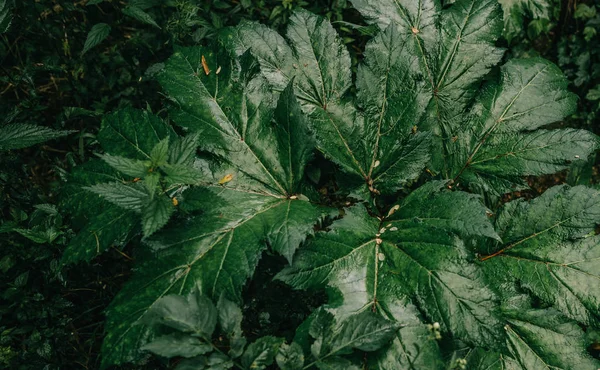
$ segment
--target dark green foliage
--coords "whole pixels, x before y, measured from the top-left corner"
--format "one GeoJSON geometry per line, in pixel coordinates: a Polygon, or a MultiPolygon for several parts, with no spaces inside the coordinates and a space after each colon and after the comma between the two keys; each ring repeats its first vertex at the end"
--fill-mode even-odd
{"type": "Polygon", "coordinates": [[[202,1],[110,0],[17,2],[0,0],[0,112],[4,114],[0,131],[0,230],[2,289],[0,296],[0,368],[248,369],[597,369],[600,325],[598,278],[598,190],[583,186],[551,186],[566,179],[569,184],[590,184],[598,137],[580,128],[596,115],[596,4],[553,1],[437,0],[202,1]],[[540,57],[540,53],[566,69],[566,76],[552,63],[540,57]],[[561,121],[568,118],[577,128],[567,128],[561,121]]]}
{"type": "MultiPolygon", "coordinates": [[[[593,204],[599,192],[585,188],[553,188],[531,203],[509,202],[496,217],[473,192],[482,194],[493,209],[503,194],[525,188],[524,176],[550,174],[565,168],[576,158],[587,158],[598,146],[597,138],[589,132],[544,128],[572,113],[576,102],[558,68],[543,59],[514,59],[501,66],[498,76],[482,85],[482,79],[503,54],[493,43],[500,35],[500,8],[493,2],[462,0],[445,9],[435,2],[410,9],[397,2],[353,3],[360,12],[383,28],[366,47],[364,64],[359,65],[353,95],[350,57],[330,23],[304,10],[292,14],[285,38],[264,26],[247,22],[221,33],[221,47],[179,49],[156,74],[170,101],[169,116],[181,129],[203,138],[197,143],[202,154],[191,166],[198,171],[192,187],[181,188],[180,211],[190,213],[147,240],[138,257],[138,270],[108,310],[103,362],[105,366],[141,359],[140,347],[167,357],[194,357],[200,368],[262,368],[273,362],[280,348],[279,367],[301,368],[300,358],[315,357],[306,368],[357,368],[366,360],[372,369],[435,368],[468,364],[470,357],[448,359],[448,351],[468,347],[495,351],[526,370],[540,363],[565,369],[597,363],[585,351],[585,337],[574,322],[595,326],[597,313],[592,304],[599,299],[587,280],[557,267],[551,274],[567,273],[558,286],[547,276],[522,269],[536,251],[525,251],[530,242],[549,249],[535,258],[544,265],[589,264],[583,275],[592,273],[598,245],[587,241],[600,217],[593,204]],[[242,356],[242,345],[230,343],[232,354],[210,353],[217,312],[206,300],[193,295],[197,288],[211,300],[225,299],[240,303],[242,289],[265,250],[284,255],[290,264],[276,278],[297,289],[327,289],[330,300],[297,330],[298,346],[268,336],[257,339],[242,356]],[[345,173],[337,184],[363,203],[344,209],[341,217],[296,250],[327,210],[307,201],[304,171],[314,146],[345,173]],[[385,322],[399,329],[392,337],[361,339],[362,327],[374,330],[385,322]],[[205,340],[198,341],[175,333],[163,334],[147,320],[159,309],[163,324],[205,340]],[[543,301],[559,327],[540,319],[542,312],[532,299],[543,301]],[[572,242],[585,251],[576,257],[557,251],[572,242]],[[352,348],[374,354],[343,358],[348,340],[352,348]],[[525,253],[513,267],[510,257],[520,250],[525,253]],[[497,278],[514,268],[509,280],[497,278]],[[328,337],[334,321],[341,326],[328,337]],[[566,303],[576,300],[579,307],[566,303]]],[[[91,189],[114,203],[139,212],[147,197],[141,189],[116,183],[91,189]]],[[[116,151],[104,160],[134,177],[143,172],[142,162],[120,160],[116,151]]],[[[167,158],[166,142],[158,136],[151,150],[139,150],[156,166],[167,158]]],[[[144,119],[127,126],[137,132],[144,119]]],[[[152,214],[164,214],[163,209],[153,208],[152,214]]]]}
{"type": "Polygon", "coordinates": [[[366,310],[337,323],[331,314],[321,310],[313,316],[307,332],[314,341],[310,349],[311,353],[305,357],[301,345],[296,342],[287,345],[284,339],[271,336],[261,337],[246,346],[247,342],[241,330],[242,312],[234,303],[222,297],[216,305],[197,291],[193,291],[189,296],[166,296],[159,299],[147,312],[142,320],[152,326],[158,326],[166,329],[163,334],[152,339],[140,349],[165,357],[185,357],[175,369],[226,369],[234,367],[242,369],[265,369],[276,361],[282,369],[299,370],[315,365],[320,368],[338,368],[351,363],[342,356],[351,354],[354,349],[370,352],[377,350],[387,343],[398,329],[396,325],[366,310]],[[219,343],[215,344],[213,339],[217,323],[220,331],[219,343]],[[224,341],[230,349],[226,352],[221,349],[224,341]]]}

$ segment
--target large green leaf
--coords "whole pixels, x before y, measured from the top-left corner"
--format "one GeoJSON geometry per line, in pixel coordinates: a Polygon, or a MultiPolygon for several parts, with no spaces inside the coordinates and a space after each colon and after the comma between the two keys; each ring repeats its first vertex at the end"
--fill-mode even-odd
{"type": "Polygon", "coordinates": [[[360,111],[346,93],[351,82],[349,57],[340,39],[325,19],[306,12],[296,12],[292,18],[287,33],[289,47],[282,37],[258,24],[245,23],[225,33],[222,38],[225,45],[238,53],[250,49],[260,63],[265,78],[276,88],[293,80],[297,97],[310,115],[311,126],[315,132],[319,149],[327,156],[360,181],[365,182],[372,192],[391,193],[401,188],[404,183],[417,177],[429,161],[430,136],[411,133],[411,128],[418,120],[421,104],[417,104],[420,85],[416,80],[416,75],[409,70],[412,61],[403,60],[400,34],[393,27],[371,42],[365,53],[367,64],[359,69],[357,85],[362,89],[357,102],[365,112],[360,111]],[[274,42],[278,47],[267,47],[274,42]]]}
{"type": "Polygon", "coordinates": [[[486,86],[472,110],[472,117],[457,124],[448,143],[451,156],[449,176],[466,185],[489,196],[496,196],[522,188],[521,177],[528,175],[541,175],[555,172],[568,167],[569,162],[579,158],[587,158],[598,146],[597,138],[589,132],[570,130],[549,131],[536,129],[560,120],[573,112],[576,106],[576,96],[566,90],[567,81],[558,68],[545,60],[534,58],[523,60],[511,60],[502,67],[500,81],[491,83],[486,86]]]}
{"type": "Polygon", "coordinates": [[[108,154],[135,159],[145,160],[149,160],[152,149],[163,139],[173,135],[172,129],[167,125],[158,117],[148,112],[130,108],[125,108],[110,114],[104,117],[101,128],[98,134],[98,139],[104,149],[108,154]]]}
{"type": "Polygon", "coordinates": [[[206,296],[215,300],[221,297],[240,303],[242,287],[252,275],[263,252],[268,248],[283,255],[291,261],[296,249],[305,238],[313,232],[313,225],[324,215],[324,210],[306,201],[297,193],[303,181],[304,169],[313,149],[306,123],[290,83],[278,98],[269,89],[262,75],[258,74],[258,64],[248,53],[237,62],[224,53],[202,48],[181,49],[168,60],[159,78],[175,105],[170,112],[174,121],[202,138],[199,148],[215,155],[218,160],[207,163],[199,160],[191,166],[207,176],[201,187],[190,188],[178,196],[179,206],[189,216],[175,222],[146,241],[147,249],[137,255],[138,267],[135,275],[114,300],[108,312],[107,331],[103,349],[103,366],[131,361],[140,358],[139,346],[151,340],[157,333],[140,319],[165,294],[188,294],[198,287],[206,296]],[[205,71],[203,64],[208,66],[210,73],[205,71]]]}
{"type": "Polygon", "coordinates": [[[266,194],[292,196],[302,180],[303,169],[310,154],[310,141],[300,140],[292,135],[306,134],[304,119],[299,114],[293,93],[283,94],[275,111],[276,102],[263,77],[257,73],[259,67],[253,58],[246,54],[239,65],[222,51],[217,53],[203,48],[182,49],[168,60],[159,80],[172,99],[180,105],[172,113],[177,124],[199,133],[204,139],[200,147],[219,156],[225,161],[234,164],[248,176],[264,186],[260,191],[266,194]],[[220,71],[206,75],[202,66],[203,57],[211,69],[220,71]],[[266,129],[275,120],[274,130],[266,129]]]}
{"type": "Polygon", "coordinates": [[[521,311],[513,313],[513,317],[508,319],[508,323],[505,327],[507,334],[507,342],[510,352],[523,369],[597,369],[600,365],[600,361],[592,358],[585,350],[585,335],[582,329],[575,323],[566,319],[556,311],[550,310],[531,310],[525,312],[521,311]]]}
{"type": "Polygon", "coordinates": [[[491,254],[483,258],[485,271],[490,276],[490,280],[499,285],[505,282],[519,282],[520,286],[556,308],[571,318],[588,325],[598,325],[598,308],[600,298],[600,237],[593,235],[597,226],[600,222],[600,192],[580,186],[575,188],[555,187],[530,203],[518,201],[508,203],[498,217],[497,228],[504,240],[504,244],[491,254]]]}
{"type": "MultiPolygon", "coordinates": [[[[339,291],[338,314],[343,315],[370,307],[389,320],[414,322],[410,304],[404,301],[409,296],[431,322],[439,322],[443,330],[471,343],[482,344],[495,342],[499,323],[494,311],[496,297],[484,284],[481,274],[469,260],[468,254],[458,238],[447,232],[453,229],[434,222],[432,226],[412,216],[409,222],[380,221],[369,216],[362,207],[348,210],[343,219],[334,223],[329,232],[320,234],[299,252],[292,267],[286,269],[277,277],[296,288],[318,287],[327,285],[339,291]]],[[[431,192],[431,196],[425,200],[429,208],[444,207],[445,198],[444,193],[431,192]]],[[[412,328],[406,333],[410,341],[419,337],[412,328]]],[[[407,204],[406,208],[427,208],[424,204],[407,204]]],[[[485,220],[485,209],[479,205],[485,220]]],[[[407,348],[414,344],[400,343],[407,348]]],[[[429,358],[435,363],[435,355],[429,358]]],[[[402,329],[398,339],[402,340],[402,329]]],[[[409,358],[408,364],[415,360],[409,358]]]]}
{"type": "Polygon", "coordinates": [[[176,224],[161,232],[148,242],[150,248],[137,257],[138,267],[137,272],[114,300],[108,312],[107,333],[104,344],[104,365],[136,360],[139,356],[137,348],[151,338],[153,332],[145,325],[141,324],[139,320],[150,307],[162,296],[168,294],[188,294],[200,284],[203,293],[214,298],[223,295],[239,303],[241,289],[256,267],[262,253],[269,245],[275,250],[293,250],[312,231],[314,222],[321,216],[321,210],[306,201],[285,199],[227,189],[218,186],[213,189],[197,189],[184,196],[186,202],[194,203],[197,207],[206,210],[204,214],[176,224]]]}

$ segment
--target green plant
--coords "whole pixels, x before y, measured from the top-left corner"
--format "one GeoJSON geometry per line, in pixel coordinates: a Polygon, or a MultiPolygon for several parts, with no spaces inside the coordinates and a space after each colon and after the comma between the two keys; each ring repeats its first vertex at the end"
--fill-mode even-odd
{"type": "Polygon", "coordinates": [[[311,348],[311,354],[305,357],[301,345],[294,341],[288,345],[284,339],[271,336],[261,337],[248,345],[241,328],[243,316],[241,309],[232,302],[222,297],[216,306],[198,291],[194,291],[187,297],[173,295],[162,297],[148,310],[142,320],[152,326],[167,333],[158,337],[141,348],[164,357],[186,357],[177,366],[178,370],[207,368],[216,369],[238,368],[262,369],[276,362],[283,369],[297,369],[312,366],[317,363],[326,364],[331,367],[352,366],[348,360],[344,360],[342,356],[350,353],[355,349],[371,352],[376,350],[393,338],[398,326],[369,311],[363,312],[337,324],[330,313],[320,310],[315,313],[310,325],[304,328],[304,335],[315,340],[311,348]],[[212,339],[218,322],[222,336],[212,339]],[[225,352],[220,348],[229,348],[225,352]]]}
{"type": "Polygon", "coordinates": [[[561,5],[560,1],[556,0],[499,0],[504,12],[504,30],[503,35],[510,44],[513,40],[518,40],[526,36],[530,39],[535,39],[541,35],[549,33],[556,25],[560,17],[561,5]]]}
{"type": "MultiPolygon", "coordinates": [[[[254,342],[271,347],[264,363],[242,360],[241,364],[212,353],[226,364],[196,362],[196,368],[266,368],[281,347],[315,357],[308,364],[284,361],[278,365],[288,369],[317,368],[434,369],[450,368],[595,369],[599,363],[586,352],[587,337],[579,325],[598,327],[598,274],[600,193],[592,188],[557,186],[532,201],[515,200],[500,206],[502,195],[527,187],[522,177],[550,174],[567,168],[572,160],[588,158],[598,147],[598,137],[584,130],[545,128],[575,111],[576,101],[559,69],[544,59],[514,59],[494,70],[504,53],[494,45],[502,30],[502,14],[495,0],[460,0],[443,9],[437,1],[353,1],[354,7],[382,30],[369,42],[356,76],[354,96],[349,53],[327,20],[302,10],[292,14],[286,39],[264,25],[246,22],[220,34],[221,45],[178,49],[155,74],[169,100],[169,117],[186,135],[199,135],[198,152],[193,158],[193,178],[176,184],[177,211],[163,230],[144,239],[136,254],[137,271],[107,310],[102,366],[142,360],[145,348],[165,356],[190,357],[213,351],[214,301],[242,303],[241,293],[265,251],[282,255],[290,263],[276,277],[297,289],[326,289],[330,299],[299,328],[289,348],[271,337],[254,342]],[[393,340],[342,351],[346,358],[335,358],[318,349],[329,336],[321,333],[357,332],[367,320],[384,323],[393,340]],[[304,175],[316,149],[337,166],[331,173],[304,175]],[[165,347],[198,335],[189,351],[160,352],[165,347]],[[326,182],[338,194],[324,203],[313,184],[326,182]],[[163,333],[164,328],[146,320],[159,310],[159,323],[189,334],[163,333]],[[202,324],[199,312],[207,313],[211,329],[188,330],[202,324]],[[316,326],[328,328],[319,333],[308,329],[316,326]],[[192,296],[199,289],[207,299],[192,296]]],[[[175,134],[163,120],[146,112],[129,110],[104,117],[103,128],[119,126],[101,143],[113,168],[97,160],[74,170],[65,205],[73,214],[92,220],[69,247],[64,261],[87,260],[116,242],[123,243],[139,234],[135,226],[119,227],[135,217],[116,207],[141,209],[129,192],[98,191],[107,180],[133,185],[144,160],[151,159],[144,169],[160,167],[150,153],[175,134]],[[115,215],[110,223],[91,216],[101,206],[115,215]],[[120,166],[124,158],[136,158],[135,165],[120,166]]],[[[173,196],[160,179],[159,196],[173,196]]],[[[241,354],[243,346],[228,344],[226,349],[241,354]]]]}

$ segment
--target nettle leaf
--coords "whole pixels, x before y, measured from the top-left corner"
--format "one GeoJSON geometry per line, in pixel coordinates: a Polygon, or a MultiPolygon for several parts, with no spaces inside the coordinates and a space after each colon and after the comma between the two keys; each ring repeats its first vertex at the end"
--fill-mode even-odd
{"type": "Polygon", "coordinates": [[[45,127],[28,124],[14,123],[0,127],[0,151],[19,149],[25,148],[39,143],[65,136],[73,132],[74,131],[61,131],[52,129],[45,127]]]}
{"type": "Polygon", "coordinates": [[[125,209],[141,212],[142,208],[149,200],[149,195],[140,184],[124,184],[121,182],[114,182],[110,183],[97,184],[83,188],[104,198],[108,201],[125,209]]]}
{"type": "Polygon", "coordinates": [[[134,211],[123,209],[121,205],[107,204],[104,198],[84,188],[112,182],[121,184],[125,181],[118,172],[102,161],[98,160],[93,160],[75,168],[70,175],[64,188],[62,200],[62,208],[70,213],[74,220],[74,224],[82,229],[70,242],[62,257],[62,262],[68,264],[82,261],[88,261],[109,249],[112,246],[121,246],[127,243],[138,231],[136,215],[134,211]],[[97,211],[102,208],[102,212],[97,211]]]}
{"type": "Polygon", "coordinates": [[[152,150],[161,140],[174,135],[173,130],[158,117],[146,111],[138,110],[131,108],[126,108],[104,116],[102,123],[101,128],[98,134],[98,140],[106,153],[116,156],[126,157],[131,159],[150,160],[152,150]]]}
{"type": "Polygon", "coordinates": [[[172,200],[168,196],[162,195],[164,196],[157,196],[147,203],[142,210],[142,228],[144,237],[148,237],[163,227],[168,221],[175,210],[175,207],[172,200]]]}
{"type": "Polygon", "coordinates": [[[101,43],[105,39],[107,38],[110,33],[111,28],[108,24],[104,23],[98,23],[93,26],[89,32],[86,39],[83,50],[82,49],[81,55],[83,55],[91,49],[101,43]]]}
{"type": "Polygon", "coordinates": [[[485,271],[495,283],[500,285],[505,282],[518,282],[521,287],[561,311],[564,315],[587,325],[598,325],[598,305],[600,301],[600,286],[594,282],[600,279],[600,237],[595,235],[595,230],[600,221],[600,192],[582,186],[571,188],[564,186],[552,188],[530,203],[516,201],[506,204],[497,219],[496,225],[505,243],[487,256],[483,257],[485,271]]]}
{"type": "MultiPolygon", "coordinates": [[[[219,160],[207,170],[197,168],[208,176],[202,186],[184,190],[179,197],[181,205],[190,216],[173,223],[146,241],[147,249],[139,253],[137,272],[112,303],[108,314],[103,366],[131,361],[140,357],[139,346],[155,335],[154,330],[140,319],[165,294],[187,294],[198,286],[210,298],[222,298],[241,303],[241,289],[253,273],[263,252],[268,248],[285,256],[290,261],[301,242],[313,232],[313,225],[328,212],[300,198],[297,192],[303,182],[304,169],[312,153],[311,142],[297,136],[307,134],[307,126],[290,84],[278,98],[270,91],[253,58],[248,53],[238,61],[229,57],[226,53],[203,48],[181,49],[167,61],[158,79],[173,101],[177,103],[170,111],[172,120],[200,138],[199,149],[212,153],[219,160]],[[207,73],[203,64],[210,66],[207,73]]],[[[141,156],[156,145],[156,141],[137,150],[141,156]]],[[[240,356],[240,352],[232,347],[232,356],[240,356]]],[[[266,357],[268,362],[274,360],[275,352],[266,357]]],[[[263,357],[258,353],[253,358],[251,362],[263,357]]],[[[241,341],[241,332],[236,335],[241,341]]]]}

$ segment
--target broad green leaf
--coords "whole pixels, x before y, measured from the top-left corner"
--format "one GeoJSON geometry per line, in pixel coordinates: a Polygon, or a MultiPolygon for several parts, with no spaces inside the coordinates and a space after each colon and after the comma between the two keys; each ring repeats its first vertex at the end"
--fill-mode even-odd
{"type": "Polygon", "coordinates": [[[297,342],[292,342],[290,345],[282,344],[276,357],[276,361],[278,366],[283,370],[299,370],[303,369],[304,361],[304,354],[301,346],[297,342]]]}
{"type": "Polygon", "coordinates": [[[466,107],[474,95],[481,79],[502,56],[502,50],[493,46],[502,31],[500,10],[495,0],[457,0],[449,8],[442,10],[438,0],[411,1],[407,0],[387,0],[374,2],[362,0],[353,0],[353,5],[370,22],[377,23],[383,31],[393,27],[399,41],[395,42],[395,48],[401,47],[404,60],[409,64],[404,70],[415,69],[423,75],[426,82],[427,91],[425,99],[429,102],[430,108],[429,116],[440,125],[439,121],[452,112],[459,112],[466,107]]]}
{"type": "Polygon", "coordinates": [[[147,203],[149,199],[148,193],[138,184],[125,184],[121,182],[114,182],[110,183],[102,183],[93,185],[83,188],[98,195],[110,202],[124,209],[140,212],[147,203]]]}
{"type": "Polygon", "coordinates": [[[295,193],[299,191],[300,180],[304,177],[304,172],[306,164],[313,157],[314,142],[305,117],[295,96],[293,85],[290,83],[282,93],[279,98],[274,118],[280,128],[276,133],[278,142],[283,143],[283,147],[288,149],[287,157],[283,156],[281,158],[286,176],[285,183],[286,188],[295,193]]]}
{"type": "Polygon", "coordinates": [[[227,30],[222,37],[223,43],[231,50],[240,55],[250,49],[260,64],[266,78],[276,89],[283,90],[295,76],[295,91],[300,102],[311,110],[317,107],[326,108],[332,103],[337,103],[349,88],[352,82],[349,53],[331,25],[326,18],[317,16],[304,10],[297,10],[290,18],[286,35],[290,43],[289,47],[285,40],[274,31],[255,23],[244,22],[237,28],[227,30]]]}
{"type": "MultiPolygon", "coordinates": [[[[296,288],[322,287],[328,285],[340,291],[339,311],[352,312],[370,306],[386,318],[401,323],[406,320],[412,321],[406,303],[402,304],[408,296],[433,321],[439,322],[443,330],[467,342],[483,344],[496,342],[499,322],[494,311],[496,299],[493,293],[486,287],[479,271],[469,260],[467,252],[460,241],[445,230],[424,226],[416,220],[381,233],[384,226],[389,224],[385,218],[381,221],[369,217],[364,208],[349,209],[343,219],[334,223],[329,232],[319,234],[298,253],[291,268],[284,269],[277,277],[296,288]]],[[[436,201],[431,201],[430,207],[436,207],[436,201]]],[[[417,336],[407,333],[407,337],[413,339],[417,336]]]]}
{"type": "Polygon", "coordinates": [[[578,157],[587,158],[597,146],[594,135],[578,133],[572,130],[550,131],[531,131],[560,120],[573,112],[576,106],[576,96],[566,90],[567,81],[558,68],[547,61],[537,58],[512,60],[502,66],[500,81],[488,83],[472,110],[473,117],[458,124],[447,144],[451,153],[450,162],[450,177],[478,191],[498,196],[522,187],[520,178],[527,175],[543,175],[567,167],[568,161],[578,157]]]}
{"type": "Polygon", "coordinates": [[[233,361],[227,356],[217,352],[213,352],[210,356],[206,362],[209,370],[226,370],[231,369],[234,365],[233,361]]]}
{"type": "Polygon", "coordinates": [[[523,34],[526,28],[525,19],[530,18],[533,20],[544,20],[550,22],[552,11],[555,5],[550,0],[497,0],[502,6],[504,13],[504,37],[507,39],[509,43],[523,34]]]}
{"type": "Polygon", "coordinates": [[[149,351],[163,357],[182,357],[189,358],[204,354],[208,352],[212,351],[213,347],[209,344],[203,343],[197,338],[187,335],[178,333],[162,336],[157,338],[151,342],[141,347],[141,350],[149,351]]]}
{"type": "Polygon", "coordinates": [[[178,295],[167,295],[157,300],[148,310],[143,319],[144,322],[156,325],[163,325],[184,333],[198,334],[207,338],[211,337],[215,329],[217,322],[217,311],[211,300],[202,295],[196,290],[186,297],[178,295]]]}
{"type": "Polygon", "coordinates": [[[585,335],[581,328],[575,323],[566,319],[556,311],[550,310],[531,310],[529,311],[521,311],[512,313],[505,328],[508,337],[507,344],[512,355],[523,369],[597,369],[600,365],[600,361],[591,358],[585,349],[585,335]]]}
{"type": "Polygon", "coordinates": [[[0,127],[0,151],[18,149],[24,148],[53,139],[65,136],[71,133],[73,131],[58,131],[45,127],[28,124],[10,124],[0,127]]]}
{"type": "Polygon", "coordinates": [[[152,329],[138,320],[164,294],[186,294],[200,285],[203,293],[212,298],[223,296],[235,302],[240,302],[241,289],[252,274],[262,253],[269,245],[275,250],[294,250],[313,229],[313,225],[321,216],[321,210],[307,202],[273,197],[215,186],[211,188],[191,190],[183,195],[185,202],[205,211],[202,215],[173,224],[148,241],[149,246],[138,258],[138,271],[112,303],[107,318],[107,334],[104,344],[104,364],[116,364],[134,360],[141,355],[137,350],[142,339],[152,334],[152,329]]]}
{"type": "Polygon", "coordinates": [[[150,158],[154,166],[160,166],[166,164],[169,154],[169,137],[163,139],[157,144],[153,148],[150,154],[150,158]]]}
{"type": "Polygon", "coordinates": [[[489,218],[491,214],[483,205],[480,198],[474,195],[457,191],[453,192],[445,189],[447,182],[443,181],[432,181],[415,190],[398,205],[392,208],[388,218],[389,222],[382,231],[394,231],[393,228],[399,229],[416,224],[424,228],[429,227],[451,231],[463,237],[474,236],[483,236],[494,239],[500,239],[493,227],[489,218]]]}
{"type": "Polygon", "coordinates": [[[114,245],[121,246],[131,239],[137,231],[138,218],[134,211],[126,211],[119,206],[108,203],[100,196],[84,189],[84,187],[113,181],[124,182],[123,178],[103,161],[93,160],[75,168],[68,178],[67,182],[63,190],[62,203],[62,208],[72,215],[74,225],[81,230],[70,242],[62,257],[62,262],[66,264],[82,261],[89,261],[114,245]],[[96,211],[102,208],[102,212],[96,211]]]}
{"type": "Polygon", "coordinates": [[[496,0],[458,0],[449,8],[442,12],[440,29],[441,35],[439,53],[436,58],[433,98],[436,114],[441,118],[450,112],[459,112],[466,108],[476,94],[481,81],[491,68],[501,60],[504,50],[495,47],[495,43],[499,37],[502,29],[501,12],[496,0]]]}
{"type": "Polygon", "coordinates": [[[436,24],[438,20],[441,7],[440,1],[436,0],[420,0],[416,1],[406,0],[383,0],[379,1],[357,0],[351,0],[352,4],[366,19],[370,23],[376,23],[381,29],[385,29],[391,24],[399,28],[404,37],[412,39],[413,48],[420,49],[421,53],[433,46],[437,41],[439,33],[436,24]]]}
{"type": "Polygon", "coordinates": [[[114,156],[107,154],[101,156],[101,159],[112,167],[116,170],[126,175],[136,178],[141,178],[145,177],[148,173],[149,166],[150,162],[132,159],[119,156],[114,156]]]}
{"type": "Polygon", "coordinates": [[[297,63],[293,68],[297,69],[300,76],[295,82],[297,96],[303,101],[326,110],[329,104],[337,102],[351,86],[352,80],[350,66],[351,62],[348,51],[327,19],[302,10],[297,10],[290,18],[286,34],[297,63]]]}
{"type": "Polygon", "coordinates": [[[498,217],[497,226],[505,243],[490,255],[484,257],[484,269],[494,283],[499,285],[506,281],[518,281],[520,286],[562,312],[567,316],[588,325],[598,325],[598,305],[600,301],[600,285],[595,283],[600,279],[600,237],[592,235],[600,221],[600,192],[581,186],[575,188],[559,187],[550,189],[540,197],[528,203],[520,201],[508,203],[498,217]]]}
{"type": "Polygon", "coordinates": [[[391,321],[387,320],[376,314],[369,311],[363,311],[363,312],[344,319],[334,331],[333,335],[325,337],[325,341],[324,345],[321,349],[320,358],[327,356],[351,353],[352,348],[368,352],[374,351],[380,348],[390,341],[394,336],[400,325],[391,321]]]}
{"type": "Polygon", "coordinates": [[[430,137],[426,135],[411,135],[411,127],[418,121],[419,105],[415,102],[419,96],[414,74],[404,70],[412,63],[403,59],[399,36],[393,27],[384,36],[378,36],[367,48],[366,54],[367,66],[359,69],[358,85],[366,91],[359,93],[359,102],[369,115],[359,112],[354,103],[344,97],[350,83],[350,62],[341,40],[323,18],[304,12],[296,12],[292,18],[287,33],[289,48],[279,35],[257,24],[245,23],[235,29],[230,30],[223,36],[224,42],[231,49],[239,53],[249,48],[256,57],[267,80],[277,88],[284,82],[294,81],[296,95],[310,116],[311,128],[315,132],[319,149],[347,172],[354,175],[358,181],[366,182],[371,191],[391,193],[399,189],[407,182],[417,177],[429,161],[430,137]],[[278,42],[278,49],[266,47],[271,42],[278,42]]]}
{"type": "Polygon", "coordinates": [[[179,138],[170,143],[169,148],[169,158],[168,162],[172,165],[180,165],[184,166],[191,165],[193,162],[195,157],[196,151],[199,145],[199,135],[190,134],[183,138],[179,138]]]}
{"type": "Polygon", "coordinates": [[[178,124],[196,132],[205,138],[200,147],[217,155],[256,181],[263,184],[263,188],[257,190],[267,194],[291,196],[302,179],[299,175],[309,157],[307,143],[303,140],[290,140],[290,133],[306,132],[302,129],[303,121],[301,117],[291,122],[285,113],[287,109],[294,109],[289,97],[284,94],[279,102],[280,109],[275,113],[276,103],[264,79],[258,72],[258,63],[246,53],[239,66],[224,53],[218,53],[202,48],[190,48],[181,50],[168,60],[164,70],[159,76],[159,80],[172,99],[178,102],[179,106],[173,110],[173,120],[178,124]],[[212,70],[219,70],[206,75],[202,65],[202,57],[212,70]],[[271,130],[262,129],[270,126],[273,120],[275,128],[271,130]],[[290,153],[297,153],[300,157],[290,157],[290,153]],[[294,125],[293,132],[288,130],[294,125]],[[295,178],[289,174],[297,174],[295,178]]]}
{"type": "Polygon", "coordinates": [[[132,159],[149,160],[152,149],[163,139],[172,135],[172,129],[167,125],[158,117],[146,111],[138,110],[131,108],[125,108],[105,116],[102,122],[101,128],[98,134],[98,139],[106,153],[132,159]]]}
{"type": "Polygon", "coordinates": [[[163,227],[168,221],[175,210],[172,200],[165,195],[155,197],[146,204],[145,204],[141,210],[142,218],[142,229],[144,237],[148,237],[163,227]]]}
{"type": "Polygon", "coordinates": [[[221,297],[218,302],[217,307],[220,328],[222,333],[226,335],[229,339],[230,349],[228,353],[232,358],[236,358],[242,355],[247,340],[244,338],[241,326],[243,318],[242,310],[236,304],[221,296],[221,297]]]}
{"type": "Polygon", "coordinates": [[[123,8],[122,12],[126,15],[146,24],[151,25],[160,29],[161,28],[151,16],[141,8],[134,5],[123,8]]]}
{"type": "Polygon", "coordinates": [[[91,49],[101,43],[105,39],[110,35],[111,28],[108,24],[104,23],[98,23],[93,26],[89,32],[86,39],[83,50],[82,49],[81,55],[83,55],[91,49]]]}
{"type": "Polygon", "coordinates": [[[265,336],[250,344],[241,358],[242,365],[248,369],[255,369],[262,370],[273,363],[281,345],[284,343],[284,339],[270,336],[265,336]]]}

